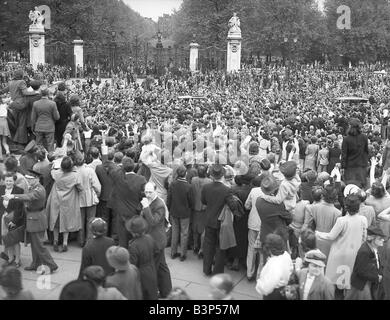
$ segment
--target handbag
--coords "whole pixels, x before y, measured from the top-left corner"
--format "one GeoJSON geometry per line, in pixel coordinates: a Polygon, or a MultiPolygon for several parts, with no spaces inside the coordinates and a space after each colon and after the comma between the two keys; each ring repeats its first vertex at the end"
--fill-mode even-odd
{"type": "Polygon", "coordinates": [[[25,230],[24,226],[19,226],[21,227],[17,227],[10,230],[8,232],[5,236],[2,236],[3,245],[6,247],[10,247],[20,242],[24,242],[25,236],[25,230]]]}

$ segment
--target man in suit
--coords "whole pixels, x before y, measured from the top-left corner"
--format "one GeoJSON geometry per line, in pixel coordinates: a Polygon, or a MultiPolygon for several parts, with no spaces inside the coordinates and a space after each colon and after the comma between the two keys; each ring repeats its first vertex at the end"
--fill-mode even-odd
{"type": "Polygon", "coordinates": [[[379,300],[383,299],[381,287],[383,276],[383,267],[382,262],[379,256],[378,249],[383,247],[386,236],[379,226],[370,226],[367,230],[367,240],[361,246],[356,257],[351,278],[351,289],[346,292],[345,300],[379,300]]]}
{"type": "Polygon", "coordinates": [[[180,245],[182,253],[180,260],[184,261],[186,258],[190,219],[193,200],[192,199],[192,191],[191,186],[186,179],[186,168],[182,165],[178,167],[176,172],[177,178],[171,185],[168,190],[167,206],[169,210],[172,224],[172,232],[171,255],[173,260],[181,255],[177,252],[177,248],[179,240],[179,233],[180,235],[180,245]]]}
{"type": "Polygon", "coordinates": [[[334,300],[335,288],[331,281],[324,276],[324,272],[326,257],[319,249],[308,251],[305,255],[305,260],[308,264],[308,268],[304,268],[298,272],[299,280],[299,292],[300,300],[334,300]]]}
{"type": "Polygon", "coordinates": [[[141,214],[149,224],[149,228],[148,233],[155,241],[159,250],[159,251],[155,259],[157,273],[157,277],[159,293],[160,298],[166,298],[172,290],[172,284],[170,272],[165,260],[165,248],[167,244],[167,239],[165,225],[167,210],[167,208],[163,200],[157,196],[157,188],[155,184],[150,182],[145,185],[145,194],[146,198],[143,198],[141,202],[143,208],[141,214]]]}
{"type": "Polygon", "coordinates": [[[125,223],[140,211],[140,202],[143,196],[143,190],[146,183],[145,178],[133,172],[135,166],[134,162],[131,158],[125,157],[122,160],[122,168],[118,170],[113,170],[109,171],[109,175],[115,183],[113,185],[111,200],[112,208],[117,220],[117,232],[119,240],[119,245],[125,248],[128,248],[128,244],[131,239],[131,235],[125,227],[125,223]]]}
{"type": "Polygon", "coordinates": [[[36,140],[37,144],[41,144],[50,152],[54,150],[54,144],[55,122],[60,116],[55,102],[50,100],[49,99],[49,91],[47,87],[41,90],[42,99],[33,103],[31,118],[31,124],[34,132],[36,136],[36,140]]]}
{"type": "MultiPolygon", "coordinates": [[[[28,192],[24,194],[16,194],[4,195],[3,199],[6,200],[15,199],[26,203],[26,230],[31,242],[32,260],[33,258],[32,264],[24,269],[28,271],[34,271],[38,269],[38,267],[42,265],[49,268],[51,274],[59,268],[54,261],[49,252],[43,245],[43,240],[45,232],[47,228],[47,219],[45,211],[46,192],[44,187],[40,184],[39,179],[41,175],[33,170],[29,170],[25,177],[26,177],[28,184],[28,192]]],[[[39,270],[42,272],[46,272],[46,270],[39,270]]]]}
{"type": "Polygon", "coordinates": [[[203,272],[208,276],[213,273],[215,274],[224,273],[225,255],[225,251],[220,249],[219,239],[220,225],[219,217],[223,208],[226,203],[226,199],[231,195],[231,191],[223,182],[225,170],[223,166],[219,164],[213,164],[210,170],[211,177],[214,179],[214,182],[205,185],[202,190],[201,195],[202,203],[206,206],[205,215],[206,215],[204,244],[203,252],[204,256],[203,265],[203,272]],[[212,272],[212,265],[215,256],[215,262],[214,269],[212,272]]]}
{"type": "Polygon", "coordinates": [[[103,164],[96,166],[96,173],[102,187],[98,205],[97,206],[97,217],[101,217],[107,222],[108,226],[108,230],[107,235],[113,238],[117,236],[116,227],[116,217],[113,213],[111,205],[111,198],[113,187],[113,181],[109,174],[110,171],[114,171],[120,169],[113,162],[114,155],[114,151],[110,150],[107,155],[103,154],[102,156],[103,164]]]}

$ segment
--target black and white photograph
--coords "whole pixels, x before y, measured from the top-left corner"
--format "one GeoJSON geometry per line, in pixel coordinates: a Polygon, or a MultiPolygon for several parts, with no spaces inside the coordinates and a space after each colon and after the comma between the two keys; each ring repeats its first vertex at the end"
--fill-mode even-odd
{"type": "Polygon", "coordinates": [[[390,0],[0,0],[0,300],[121,300],[149,301],[144,315],[178,318],[211,315],[241,316],[245,310],[241,301],[274,300],[390,300],[390,0]],[[191,309],[165,301],[191,301],[191,309]]]}

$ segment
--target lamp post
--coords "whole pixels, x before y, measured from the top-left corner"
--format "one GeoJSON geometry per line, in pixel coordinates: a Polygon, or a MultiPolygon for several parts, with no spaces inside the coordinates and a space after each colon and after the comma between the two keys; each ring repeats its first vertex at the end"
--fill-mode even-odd
{"type": "Polygon", "coordinates": [[[115,40],[116,36],[116,32],[114,31],[112,31],[111,34],[112,39],[111,40],[111,69],[114,70],[115,66],[115,65],[116,47],[115,40]]]}
{"type": "Polygon", "coordinates": [[[138,73],[138,44],[139,46],[138,42],[139,41],[138,39],[138,35],[136,35],[135,38],[135,71],[138,75],[139,71],[138,73]]]}
{"type": "Polygon", "coordinates": [[[163,49],[162,38],[162,34],[159,29],[159,31],[157,33],[157,42],[156,46],[157,52],[157,75],[159,76],[161,75],[162,63],[162,53],[163,49]]]}

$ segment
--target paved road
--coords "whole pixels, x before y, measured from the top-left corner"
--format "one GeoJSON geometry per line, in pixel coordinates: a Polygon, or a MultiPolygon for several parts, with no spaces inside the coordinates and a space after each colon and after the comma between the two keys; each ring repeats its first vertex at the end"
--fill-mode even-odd
{"type": "MultiPolygon", "coordinates": [[[[78,275],[80,265],[81,253],[81,249],[76,245],[71,243],[68,248],[68,252],[64,253],[55,253],[50,245],[49,249],[54,259],[59,266],[58,271],[46,278],[40,276],[35,272],[27,272],[22,269],[31,263],[31,254],[30,247],[25,247],[22,243],[22,254],[21,259],[22,265],[21,269],[23,277],[23,287],[31,291],[36,299],[49,300],[57,300],[63,286],[70,281],[75,279],[78,275]]],[[[167,248],[166,253],[167,262],[171,272],[173,285],[183,288],[192,299],[197,300],[203,299],[206,300],[210,299],[208,296],[209,289],[208,285],[210,279],[202,274],[202,260],[200,260],[189,251],[187,261],[182,262],[178,259],[172,260],[169,255],[171,249],[167,248]]],[[[248,283],[244,271],[236,272],[228,270],[232,277],[235,285],[233,295],[236,300],[258,300],[260,298],[254,288],[255,282],[248,283]]],[[[5,294],[0,288],[0,297],[5,294]]],[[[4,261],[0,259],[0,264],[4,261]]]]}

